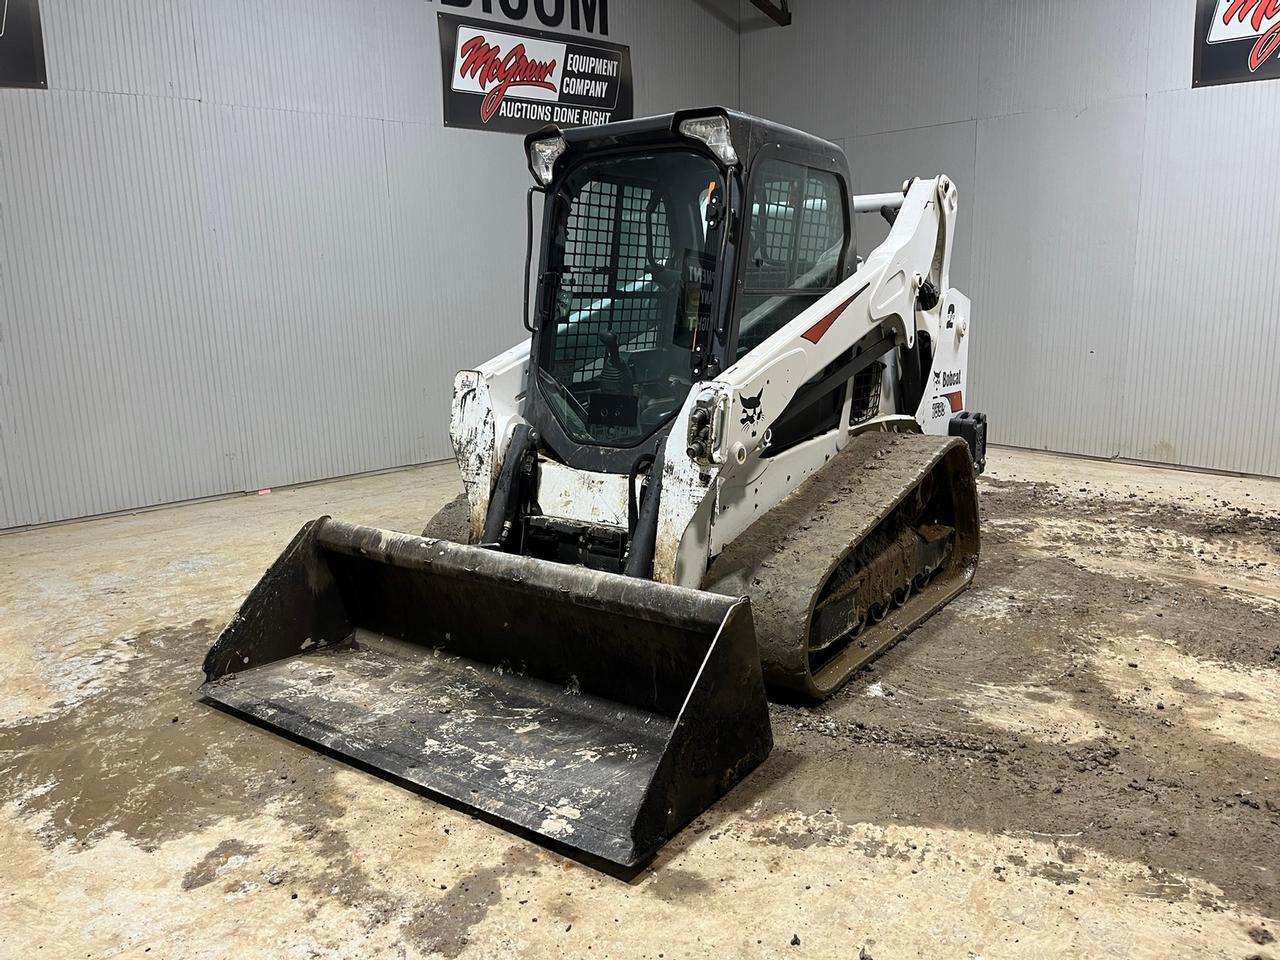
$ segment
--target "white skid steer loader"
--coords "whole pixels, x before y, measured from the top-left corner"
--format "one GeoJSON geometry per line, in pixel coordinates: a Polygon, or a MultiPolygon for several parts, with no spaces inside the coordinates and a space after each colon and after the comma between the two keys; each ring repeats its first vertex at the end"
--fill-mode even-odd
{"type": "Polygon", "coordinates": [[[946,176],[912,180],[896,193],[851,197],[846,156],[833,143],[738,112],[715,108],[566,131],[548,128],[527,138],[531,260],[535,194],[543,195],[541,237],[532,299],[526,283],[526,341],[456,378],[450,432],[466,492],[414,536],[321,518],[306,525],[251,593],[204,661],[206,699],[603,865],[634,868],[766,758],[773,744],[765,692],[820,700],[972,582],[979,546],[975,475],[985,460],[986,417],[965,410],[970,303],[949,279],[958,194],[946,176]],[[884,242],[863,260],[854,252],[854,215],[877,212],[892,223],[884,242]]]}

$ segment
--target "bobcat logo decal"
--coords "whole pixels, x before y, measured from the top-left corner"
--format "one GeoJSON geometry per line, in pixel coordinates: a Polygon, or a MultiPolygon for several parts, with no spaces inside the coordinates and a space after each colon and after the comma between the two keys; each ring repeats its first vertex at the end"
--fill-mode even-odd
{"type": "Polygon", "coordinates": [[[743,396],[741,400],[742,412],[740,423],[745,429],[759,422],[763,417],[762,403],[763,387],[754,397],[743,396]]]}

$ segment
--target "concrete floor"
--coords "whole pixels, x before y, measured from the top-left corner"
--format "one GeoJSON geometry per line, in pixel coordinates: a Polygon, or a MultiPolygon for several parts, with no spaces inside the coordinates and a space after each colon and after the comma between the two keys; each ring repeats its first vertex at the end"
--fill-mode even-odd
{"type": "Polygon", "coordinates": [[[302,522],[325,513],[411,532],[458,488],[454,467],[444,465],[0,536],[0,956],[320,957],[699,956],[877,957],[1278,957],[1280,828],[1280,485],[998,450],[983,481],[984,555],[974,587],[820,709],[774,706],[775,751],[763,768],[665,848],[654,865],[627,884],[211,709],[195,700],[202,657],[223,622],[302,522]]]}

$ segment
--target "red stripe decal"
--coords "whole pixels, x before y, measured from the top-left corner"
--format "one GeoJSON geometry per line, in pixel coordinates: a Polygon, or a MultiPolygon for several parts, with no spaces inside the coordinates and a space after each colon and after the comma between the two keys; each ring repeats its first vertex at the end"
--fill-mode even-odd
{"type": "Polygon", "coordinates": [[[948,402],[953,413],[957,413],[963,411],[963,405],[962,392],[957,391],[942,395],[948,402]]]}
{"type": "Polygon", "coordinates": [[[838,317],[849,305],[857,294],[846,300],[802,334],[802,338],[815,344],[819,342],[838,317]]]}
{"type": "Polygon", "coordinates": [[[810,328],[802,334],[802,338],[815,344],[819,342],[838,317],[852,302],[869,288],[871,281],[867,281],[849,297],[810,328]]]}

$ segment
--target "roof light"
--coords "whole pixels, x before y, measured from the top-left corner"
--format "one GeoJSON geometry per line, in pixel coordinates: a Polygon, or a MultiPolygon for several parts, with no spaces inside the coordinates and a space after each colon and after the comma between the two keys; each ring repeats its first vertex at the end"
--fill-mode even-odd
{"type": "Polygon", "coordinates": [[[738,164],[738,157],[731,141],[728,119],[720,115],[687,119],[678,124],[679,133],[705,143],[726,166],[732,166],[738,164]]]}
{"type": "Polygon", "coordinates": [[[551,181],[555,162],[567,150],[567,144],[563,137],[557,135],[531,142],[529,149],[529,161],[530,169],[538,181],[544,186],[549,185],[551,181]]]}

